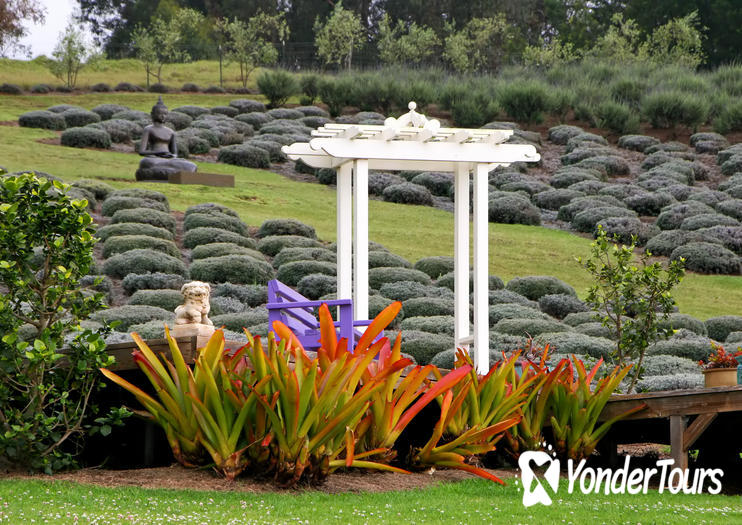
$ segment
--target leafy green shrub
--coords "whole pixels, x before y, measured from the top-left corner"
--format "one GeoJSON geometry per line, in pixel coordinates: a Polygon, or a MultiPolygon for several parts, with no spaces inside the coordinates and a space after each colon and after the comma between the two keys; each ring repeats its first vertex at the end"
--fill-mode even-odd
{"type": "Polygon", "coordinates": [[[383,197],[385,201],[398,203],[433,206],[433,200],[432,195],[428,189],[417,184],[407,182],[399,184],[391,185],[384,189],[383,193],[383,197]]]}
{"type": "Polygon", "coordinates": [[[596,322],[597,319],[595,311],[583,311],[585,312],[570,313],[561,321],[570,326],[575,327],[584,324],[589,323],[596,322]]]}
{"type": "Polygon", "coordinates": [[[177,307],[183,304],[183,297],[179,290],[165,289],[147,290],[136,290],[131,297],[129,303],[131,305],[146,305],[158,307],[170,312],[174,312],[177,307]]]}
{"type": "Polygon", "coordinates": [[[633,78],[620,78],[612,83],[609,88],[611,96],[615,101],[626,104],[635,109],[639,109],[640,101],[646,90],[647,85],[644,81],[633,78]]]}
{"type": "Polygon", "coordinates": [[[108,133],[113,143],[127,143],[140,138],[142,134],[143,128],[141,125],[136,122],[122,119],[113,119],[109,120],[106,120],[99,123],[90,125],[90,127],[95,127],[103,130],[108,133]]]}
{"type": "Polygon", "coordinates": [[[639,127],[639,116],[629,107],[623,104],[610,101],[605,101],[598,104],[595,109],[595,114],[597,127],[607,129],[617,134],[630,133],[637,131],[639,127]]]}
{"type": "Polygon", "coordinates": [[[24,127],[37,128],[53,130],[63,130],[67,127],[64,118],[60,115],[53,112],[41,110],[36,111],[32,111],[22,114],[19,118],[19,126],[24,127]]]}
{"type": "Polygon", "coordinates": [[[675,249],[690,242],[703,242],[705,239],[699,233],[695,232],[680,230],[665,230],[650,239],[646,245],[646,251],[653,255],[666,256],[670,256],[675,249]]]}
{"type": "Polygon", "coordinates": [[[706,242],[692,242],[674,249],[670,257],[671,261],[676,261],[682,258],[685,259],[685,266],[688,270],[700,273],[715,274],[730,274],[735,275],[739,274],[741,269],[739,256],[720,245],[706,242]]]}
{"type": "Polygon", "coordinates": [[[588,311],[587,305],[576,297],[569,294],[549,294],[541,297],[537,300],[541,311],[557,319],[564,319],[568,314],[588,311]]]}
{"type": "Polygon", "coordinates": [[[449,256],[433,256],[431,257],[426,257],[419,260],[414,264],[414,269],[421,271],[428,275],[433,279],[436,279],[443,275],[454,271],[454,259],[449,256]]]}
{"type": "Polygon", "coordinates": [[[47,94],[54,90],[49,85],[45,84],[37,84],[33,86],[32,86],[30,90],[32,94],[47,94]]]}
{"type": "Polygon", "coordinates": [[[215,106],[210,109],[212,114],[218,114],[225,115],[231,118],[235,117],[239,114],[239,110],[231,106],[215,106]]]}
{"type": "Polygon", "coordinates": [[[714,130],[721,134],[725,134],[742,130],[742,103],[737,102],[731,104],[725,105],[721,112],[713,122],[714,130]]]}
{"type": "Polygon", "coordinates": [[[257,236],[261,238],[269,236],[282,235],[296,235],[316,239],[316,233],[313,227],[305,224],[295,219],[290,219],[272,219],[264,221],[257,232],[257,236]]]}
{"type": "Polygon", "coordinates": [[[698,201],[712,207],[718,207],[716,206],[724,201],[734,200],[727,194],[721,191],[709,190],[702,190],[689,196],[688,200],[693,201],[698,201]]]}
{"type": "Polygon", "coordinates": [[[525,277],[517,277],[512,279],[506,284],[505,289],[514,292],[534,301],[538,301],[542,296],[553,294],[567,294],[576,297],[576,292],[570,285],[552,276],[527,276],[525,277]]]}
{"type": "Polygon", "coordinates": [[[270,140],[265,140],[261,137],[255,139],[251,139],[247,145],[260,149],[266,152],[270,161],[273,162],[285,162],[287,159],[286,155],[281,151],[282,143],[270,140]]]}
{"type": "Polygon", "coordinates": [[[196,260],[191,264],[190,271],[192,279],[213,283],[229,282],[236,284],[265,284],[274,277],[274,271],[268,262],[244,255],[226,255],[222,256],[196,260]]]}
{"type": "Polygon", "coordinates": [[[560,159],[563,165],[571,165],[576,164],[583,160],[594,157],[603,156],[609,156],[613,154],[613,150],[608,147],[604,147],[592,142],[585,142],[584,147],[580,147],[573,149],[569,152],[561,156],[560,159]]]}
{"type": "Polygon", "coordinates": [[[695,389],[702,388],[704,384],[704,377],[699,373],[675,373],[677,374],[647,376],[637,382],[636,389],[639,392],[643,392],[666,391],[695,389]]]}
{"type": "Polygon", "coordinates": [[[674,330],[683,329],[689,330],[701,336],[707,336],[708,334],[706,326],[704,322],[689,315],[678,313],[671,313],[667,319],[660,322],[660,326],[668,327],[674,330]]]}
{"type": "Polygon", "coordinates": [[[713,213],[707,214],[700,214],[689,217],[683,220],[680,227],[681,230],[695,230],[717,226],[739,226],[739,221],[729,216],[713,213]]]}
{"type": "Polygon", "coordinates": [[[557,219],[567,222],[571,222],[578,213],[595,208],[609,206],[616,207],[620,207],[623,203],[614,197],[606,195],[593,195],[595,196],[581,197],[574,199],[568,204],[559,208],[557,219]]]}
{"type": "Polygon", "coordinates": [[[493,326],[503,319],[548,319],[548,315],[540,311],[529,306],[513,303],[500,303],[489,306],[489,325],[493,326]]]}
{"type": "Polygon", "coordinates": [[[691,216],[715,212],[712,208],[700,202],[687,201],[686,202],[674,204],[669,206],[662,211],[657,218],[656,225],[663,230],[670,230],[679,229],[682,221],[691,216]]]}
{"type": "Polygon", "coordinates": [[[568,188],[574,184],[585,181],[598,181],[599,173],[594,171],[577,168],[577,170],[571,167],[559,171],[550,178],[549,182],[552,187],[559,189],[563,189],[568,188]]]}
{"type": "Polygon", "coordinates": [[[89,191],[94,194],[95,198],[99,200],[104,200],[112,192],[116,190],[112,187],[104,182],[90,179],[79,179],[70,184],[74,188],[81,188],[89,191]]]}
{"type": "Polygon", "coordinates": [[[178,112],[170,112],[167,116],[165,120],[165,124],[169,127],[176,131],[184,130],[189,127],[192,123],[192,118],[185,114],[178,112]]]}
{"type": "Polygon", "coordinates": [[[548,139],[555,144],[562,145],[566,145],[570,139],[579,135],[585,131],[583,129],[575,126],[567,125],[558,125],[548,129],[548,139]]]}
{"type": "Polygon", "coordinates": [[[695,337],[674,337],[670,339],[658,342],[650,346],[647,351],[647,356],[658,355],[668,355],[690,359],[696,362],[707,359],[712,350],[710,338],[697,336],[695,337]]]}
{"type": "Polygon", "coordinates": [[[660,144],[659,138],[643,135],[624,135],[619,138],[618,143],[618,147],[634,151],[643,152],[649,147],[660,144]]]}
{"type": "Polygon", "coordinates": [[[651,224],[646,224],[636,217],[609,217],[599,221],[593,233],[594,237],[597,237],[599,229],[605,231],[609,238],[616,239],[620,242],[625,243],[631,243],[633,238],[636,238],[636,244],[641,246],[654,236],[659,233],[659,229],[655,226],[651,224]]]}
{"type": "Polygon", "coordinates": [[[411,298],[403,302],[403,308],[405,313],[405,317],[425,317],[447,315],[449,316],[454,314],[454,302],[452,298],[438,297],[418,297],[416,298],[411,298]]]}
{"type": "Polygon", "coordinates": [[[103,248],[103,257],[108,258],[121,253],[136,249],[148,249],[157,251],[177,258],[181,258],[181,252],[173,241],[144,235],[128,235],[124,236],[116,236],[108,238],[105,242],[103,248]]]}
{"type": "Polygon", "coordinates": [[[408,331],[408,338],[403,339],[401,346],[402,352],[406,353],[414,357],[415,361],[420,365],[428,365],[434,357],[442,351],[452,349],[455,345],[453,337],[448,336],[441,334],[436,334],[424,332],[416,332],[408,331]]]}
{"type": "Polygon", "coordinates": [[[145,305],[125,305],[112,308],[95,313],[90,318],[95,321],[110,323],[114,321],[119,321],[120,323],[116,328],[117,331],[123,332],[127,331],[130,326],[149,322],[155,320],[161,320],[165,321],[174,318],[174,313],[158,307],[145,305]]]}
{"type": "Polygon", "coordinates": [[[281,250],[278,254],[274,256],[273,262],[273,266],[277,268],[289,262],[304,260],[311,260],[329,262],[335,263],[336,259],[335,253],[323,247],[289,247],[281,250]]]}
{"type": "Polygon", "coordinates": [[[136,223],[147,224],[166,229],[175,234],[176,226],[176,222],[174,217],[167,213],[147,208],[135,208],[133,209],[125,209],[116,211],[111,218],[111,224],[128,223],[136,223]]]}
{"type": "Polygon", "coordinates": [[[125,209],[146,208],[157,210],[163,212],[168,212],[169,208],[160,202],[151,200],[132,197],[125,197],[111,196],[105,200],[102,206],[101,215],[111,217],[116,211],[125,209]]]}
{"type": "Polygon", "coordinates": [[[505,192],[522,192],[528,195],[529,197],[535,194],[551,189],[549,185],[538,181],[530,180],[522,180],[501,185],[500,189],[505,192]]]}
{"type": "Polygon", "coordinates": [[[294,235],[277,235],[265,237],[258,242],[257,249],[264,254],[272,257],[276,255],[285,248],[320,248],[324,246],[317,240],[306,237],[294,235]]]}
{"type": "Polygon", "coordinates": [[[242,114],[247,114],[255,112],[262,113],[266,112],[266,108],[264,104],[256,100],[250,99],[238,99],[230,101],[229,105],[236,108],[242,114]]]}
{"type": "Polygon", "coordinates": [[[543,120],[543,113],[549,109],[549,92],[547,87],[539,82],[531,81],[522,81],[505,84],[498,94],[498,103],[512,119],[529,124],[538,123],[543,120]]]}
{"type": "Polygon", "coordinates": [[[614,155],[601,155],[588,158],[579,162],[574,166],[590,169],[594,169],[611,177],[616,176],[628,175],[630,172],[630,168],[628,162],[624,158],[614,155]]]}
{"type": "Polygon", "coordinates": [[[192,213],[184,218],[184,229],[186,232],[198,228],[218,228],[224,230],[233,232],[246,237],[248,233],[247,225],[241,220],[225,214],[221,215],[216,213],[210,213],[206,214],[198,213],[192,213]]]}
{"type": "Polygon", "coordinates": [[[303,276],[297,283],[296,288],[299,293],[311,300],[316,300],[323,296],[336,293],[337,289],[337,279],[332,275],[320,273],[313,273],[303,276]]]}
{"type": "Polygon", "coordinates": [[[742,343],[742,331],[737,331],[729,333],[729,334],[725,340],[726,343],[742,343]]]}
{"type": "Polygon", "coordinates": [[[158,272],[141,274],[131,273],[125,276],[122,282],[122,286],[126,293],[131,294],[139,290],[168,289],[179,290],[185,282],[184,276],[177,274],[173,274],[158,272]]]}
{"type": "Polygon", "coordinates": [[[565,354],[587,355],[596,358],[609,358],[615,348],[615,344],[606,338],[590,336],[582,333],[563,331],[555,332],[543,332],[534,338],[534,342],[540,345],[544,345],[548,343],[551,351],[556,353],[565,354]]]}
{"type": "Polygon", "coordinates": [[[84,128],[77,127],[75,128],[69,128],[62,132],[61,143],[64,146],[82,148],[93,148],[108,149],[111,145],[111,140],[110,136],[105,130],[85,127],[84,128]]]}
{"type": "Polygon", "coordinates": [[[287,285],[294,287],[304,276],[312,274],[336,275],[337,269],[336,263],[310,260],[308,261],[296,261],[285,263],[278,268],[277,275],[277,279],[287,285]]]}
{"type": "Polygon", "coordinates": [[[583,148],[593,146],[608,146],[608,141],[600,135],[587,132],[583,132],[570,138],[567,142],[565,152],[568,153],[578,148],[583,148]]]}
{"type": "Polygon", "coordinates": [[[173,112],[186,115],[192,119],[196,119],[198,117],[209,113],[208,109],[203,107],[191,105],[186,105],[184,106],[176,107],[170,112],[173,113],[173,112]]]}
{"type": "Polygon", "coordinates": [[[217,315],[211,318],[215,326],[224,326],[229,330],[236,332],[242,332],[243,328],[268,322],[268,314],[266,308],[255,308],[241,312],[217,315]]]}
{"type": "Polygon", "coordinates": [[[96,231],[96,237],[104,241],[112,237],[120,236],[139,235],[145,235],[149,237],[153,237],[170,240],[174,238],[173,234],[169,230],[147,224],[135,223],[121,223],[117,224],[113,224],[101,227],[96,231]]]}
{"type": "Polygon", "coordinates": [[[268,99],[270,107],[276,108],[285,104],[289,97],[295,94],[299,91],[299,86],[297,81],[293,75],[287,72],[279,70],[273,71],[264,71],[257,79],[257,86],[261,93],[268,99]]]}
{"type": "Polygon", "coordinates": [[[427,332],[452,336],[454,335],[454,329],[455,317],[447,315],[440,316],[406,317],[402,320],[400,330],[411,330],[427,332]]]}
{"type": "Polygon", "coordinates": [[[326,168],[322,168],[318,170],[317,175],[318,180],[321,184],[330,185],[335,185],[337,178],[337,174],[334,169],[326,168]]]}
{"type": "Polygon", "coordinates": [[[306,116],[304,113],[296,109],[286,108],[275,108],[267,111],[267,114],[274,119],[285,119],[298,120],[306,116]]]}
{"type": "Polygon", "coordinates": [[[538,310],[538,303],[529,299],[518,293],[505,289],[489,290],[489,305],[502,304],[517,304],[528,307],[535,310],[538,310]]]}
{"type": "Polygon", "coordinates": [[[128,330],[136,333],[145,340],[152,339],[165,339],[165,332],[164,327],[166,323],[171,331],[174,326],[174,322],[166,322],[162,320],[154,320],[145,323],[137,324],[130,326],[128,330]]]}
{"type": "MultiPolygon", "coordinates": [[[[455,277],[454,272],[450,272],[439,277],[436,282],[437,286],[446,288],[454,292],[455,282],[455,277]]],[[[488,290],[496,290],[504,288],[504,284],[501,278],[495,275],[488,275],[488,290]]],[[[471,293],[473,293],[473,272],[469,272],[469,288],[471,293]]]]}
{"type": "Polygon", "coordinates": [[[587,196],[595,196],[599,195],[601,191],[606,189],[611,186],[609,183],[597,181],[587,180],[580,182],[576,183],[570,186],[569,189],[583,193],[587,196]]]}
{"type": "Polygon", "coordinates": [[[708,117],[709,107],[707,103],[699,97],[676,91],[661,91],[647,95],[642,101],[642,112],[654,128],[675,128],[679,123],[695,130],[700,125],[704,123],[708,117]]]}
{"type": "Polygon", "coordinates": [[[101,118],[97,113],[82,109],[72,108],[74,109],[69,109],[61,113],[61,115],[64,119],[67,128],[83,127],[89,124],[100,122],[101,118]]]}
{"type": "Polygon", "coordinates": [[[589,322],[581,324],[575,327],[575,331],[587,335],[594,337],[603,337],[612,340],[616,340],[616,332],[601,322],[594,321],[596,322],[589,322]]]}
{"type": "Polygon", "coordinates": [[[662,209],[674,203],[675,200],[672,195],[664,191],[658,191],[654,192],[645,192],[627,197],[624,201],[628,208],[636,212],[640,215],[651,216],[658,216],[662,209]]]}
{"type": "Polygon", "coordinates": [[[144,91],[143,88],[128,82],[121,82],[114,87],[114,91],[133,92],[140,92],[144,91]]]}
{"type": "Polygon", "coordinates": [[[453,177],[450,173],[428,172],[423,172],[416,176],[410,181],[414,184],[426,187],[433,195],[444,196],[448,196],[453,183],[453,177]]]}
{"type": "Polygon", "coordinates": [[[223,205],[216,203],[200,203],[202,204],[193,205],[186,209],[185,214],[186,217],[194,213],[205,214],[213,214],[219,216],[224,215],[228,215],[235,218],[239,218],[239,214],[235,211],[223,205]]]}
{"type": "Polygon", "coordinates": [[[493,328],[494,331],[505,334],[534,337],[543,333],[553,333],[570,331],[571,327],[554,320],[542,319],[506,318],[499,321],[493,328]]]}
{"type": "Polygon", "coordinates": [[[742,154],[736,154],[731,156],[721,164],[721,173],[726,176],[731,176],[736,174],[742,171],[742,154]]]}
{"type": "Polygon", "coordinates": [[[104,265],[104,273],[110,277],[122,279],[131,273],[136,274],[141,274],[151,272],[157,272],[175,274],[186,276],[187,272],[183,261],[178,258],[150,249],[134,249],[111,257],[107,259],[104,265]]]}
{"type": "Polygon", "coordinates": [[[265,150],[258,147],[244,144],[223,147],[219,150],[218,161],[223,163],[258,169],[265,169],[270,167],[270,160],[269,153],[265,150]]]}
{"type": "Polygon", "coordinates": [[[264,125],[273,120],[270,116],[265,113],[255,112],[251,113],[246,113],[238,115],[235,120],[242,122],[251,126],[256,130],[258,130],[264,125]]]}
{"type": "Polygon", "coordinates": [[[395,254],[385,251],[368,251],[368,268],[385,267],[395,267],[410,268],[412,265],[405,259],[395,254]]]}
{"type": "Polygon", "coordinates": [[[585,232],[593,232],[596,228],[598,223],[610,217],[636,217],[636,213],[625,208],[613,206],[599,206],[599,207],[587,209],[576,214],[571,222],[571,226],[578,231],[585,232]]]}
{"type": "Polygon", "coordinates": [[[218,315],[230,313],[236,313],[241,312],[247,309],[246,304],[232,297],[210,297],[211,315],[218,315]]]}
{"type": "Polygon", "coordinates": [[[488,214],[490,222],[510,224],[541,225],[541,218],[539,210],[526,198],[515,194],[511,196],[498,198],[489,200],[489,209],[488,214]]]}
{"type": "Polygon", "coordinates": [[[540,208],[551,210],[556,210],[572,201],[573,199],[584,196],[584,193],[570,189],[565,188],[543,191],[532,196],[532,202],[540,208]]]}
{"type": "Polygon", "coordinates": [[[253,249],[244,247],[234,243],[224,242],[217,242],[196,246],[191,253],[191,259],[196,260],[213,257],[217,257],[227,255],[247,255],[259,259],[264,259],[263,255],[258,251],[253,249]]]}
{"type": "Polygon", "coordinates": [[[149,92],[162,94],[167,93],[170,91],[170,87],[162,83],[158,82],[157,83],[151,84],[148,89],[149,92]]]}
{"type": "MultiPolygon", "coordinates": [[[[726,341],[727,337],[731,332],[742,331],[742,316],[728,315],[710,318],[705,321],[707,332],[710,338],[720,342],[726,341]]],[[[707,357],[710,351],[707,351],[706,355],[702,357],[707,357]]]]}
{"type": "Polygon", "coordinates": [[[418,270],[406,268],[392,267],[378,267],[370,269],[368,273],[369,285],[371,289],[379,290],[383,284],[401,281],[415,281],[427,285],[431,285],[431,280],[428,275],[418,270]]]}
{"type": "Polygon", "coordinates": [[[192,229],[186,232],[183,239],[184,246],[189,249],[193,249],[198,246],[215,243],[232,243],[247,248],[254,249],[258,246],[254,240],[234,232],[219,228],[207,227],[201,227],[192,229]]]}
{"type": "Polygon", "coordinates": [[[268,298],[267,291],[267,286],[261,285],[241,285],[229,283],[224,283],[216,285],[212,290],[212,297],[218,297],[233,298],[251,307],[255,307],[267,303],[268,298]]]}
{"type": "Polygon", "coordinates": [[[452,292],[446,288],[440,288],[428,285],[415,281],[396,281],[383,284],[379,289],[380,295],[389,299],[403,302],[408,299],[419,297],[453,297],[452,292]]]}

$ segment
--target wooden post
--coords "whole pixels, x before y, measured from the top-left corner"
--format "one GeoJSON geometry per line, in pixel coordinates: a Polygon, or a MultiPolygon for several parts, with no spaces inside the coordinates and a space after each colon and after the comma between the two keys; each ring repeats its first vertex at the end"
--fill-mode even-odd
{"type": "Polygon", "coordinates": [[[455,346],[469,349],[468,339],[470,335],[469,322],[469,271],[470,267],[469,260],[469,171],[466,165],[458,162],[455,173],[455,183],[454,247],[454,281],[455,303],[455,346]]]}
{"type": "Polygon", "coordinates": [[[368,319],[368,217],[368,159],[359,159],[354,161],[354,215],[354,227],[355,231],[354,240],[355,255],[354,274],[354,295],[353,300],[355,320],[363,320],[368,319]]]}
{"type": "Polygon", "coordinates": [[[474,173],[474,232],[473,236],[474,252],[473,272],[474,276],[474,330],[475,366],[480,374],[486,374],[489,370],[489,312],[488,267],[488,166],[484,164],[477,164],[474,173]]]}
{"type": "Polygon", "coordinates": [[[671,453],[672,457],[675,461],[674,468],[686,469],[688,465],[688,460],[687,449],[684,443],[684,435],[686,426],[687,418],[686,416],[676,415],[670,415],[670,422],[671,446],[671,453]]]}
{"type": "Polygon", "coordinates": [[[339,167],[337,175],[337,189],[336,193],[337,207],[337,299],[352,299],[353,282],[352,269],[352,164],[348,162],[339,167]]]}

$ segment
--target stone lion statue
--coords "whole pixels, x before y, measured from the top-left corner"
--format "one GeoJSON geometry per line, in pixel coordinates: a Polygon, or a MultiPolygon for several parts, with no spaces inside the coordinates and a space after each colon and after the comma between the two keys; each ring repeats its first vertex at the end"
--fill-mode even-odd
{"type": "Polygon", "coordinates": [[[208,317],[210,310],[210,286],[207,282],[193,281],[184,284],[181,289],[184,299],[184,303],[175,309],[176,318],[175,325],[196,324],[200,324],[213,326],[213,322],[208,317]]]}

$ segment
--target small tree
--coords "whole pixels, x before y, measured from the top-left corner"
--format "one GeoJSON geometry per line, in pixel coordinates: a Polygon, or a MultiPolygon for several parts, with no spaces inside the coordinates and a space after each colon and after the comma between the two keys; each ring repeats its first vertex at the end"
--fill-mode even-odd
{"type": "Polygon", "coordinates": [[[3,0],[0,4],[0,57],[4,56],[11,51],[17,50],[30,56],[30,49],[26,46],[20,45],[19,41],[28,34],[28,29],[23,25],[24,20],[30,20],[36,24],[43,23],[45,16],[45,11],[38,0],[3,0]]]}
{"type": "Polygon", "coordinates": [[[575,62],[581,58],[581,52],[575,49],[572,43],[568,42],[564,43],[557,37],[547,43],[541,38],[539,45],[533,46],[526,46],[523,52],[523,61],[525,66],[546,70],[557,66],[561,66],[570,63],[575,62]]]}
{"type": "Polygon", "coordinates": [[[218,27],[226,34],[227,49],[227,60],[238,63],[240,67],[240,78],[243,88],[247,86],[249,75],[259,66],[275,64],[278,58],[278,52],[272,41],[273,37],[282,43],[288,38],[289,30],[284,18],[283,14],[272,16],[259,11],[247,24],[236,18],[230,22],[224,19],[218,23],[218,27]]]}
{"type": "Polygon", "coordinates": [[[650,36],[648,44],[648,54],[656,64],[675,64],[694,69],[702,63],[705,57],[702,47],[705,36],[702,32],[705,28],[699,26],[699,18],[696,10],[684,17],[672,19],[667,23],[655,29],[650,36]]]}
{"type": "Polygon", "coordinates": [[[105,345],[99,334],[80,328],[80,321],[103,307],[102,294],[79,287],[79,279],[87,274],[93,261],[94,229],[85,201],[73,200],[65,194],[68,186],[29,174],[0,178],[0,317],[0,431],[0,457],[16,466],[42,469],[48,472],[72,465],[87,423],[94,410],[91,397],[100,385],[99,367],[111,365],[113,359],[105,353],[105,345]],[[62,347],[66,345],[69,350],[63,354],[62,347]]]}
{"type": "Polygon", "coordinates": [[[615,363],[621,367],[629,360],[635,360],[627,393],[633,389],[640,375],[644,356],[649,345],[658,340],[670,337],[672,329],[659,326],[659,322],[667,319],[675,304],[671,291],[684,277],[683,261],[672,261],[666,269],[658,262],[648,264],[650,253],[646,252],[639,257],[638,265],[634,261],[635,237],[629,246],[614,244],[609,240],[605,231],[599,226],[597,238],[591,245],[591,256],[585,260],[578,258],[578,262],[591,274],[596,284],[589,289],[586,301],[597,311],[602,324],[610,329],[616,338],[615,363]]]}
{"type": "Polygon", "coordinates": [[[498,70],[514,41],[514,31],[507,22],[504,14],[500,13],[496,16],[491,18],[472,18],[464,27],[457,31],[452,24],[446,25],[447,36],[444,43],[443,58],[457,71],[461,73],[486,72],[484,71],[494,72],[498,70]]]}
{"type": "Polygon", "coordinates": [[[413,22],[407,27],[402,20],[398,20],[396,25],[392,28],[388,15],[385,15],[379,25],[378,49],[381,60],[386,64],[418,64],[426,60],[435,53],[440,41],[432,28],[417,25],[413,22]]]}
{"type": "Polygon", "coordinates": [[[603,36],[598,39],[594,47],[587,54],[598,59],[622,63],[647,60],[647,48],[638,26],[634,20],[624,19],[622,14],[618,13],[613,15],[610,26],[603,36]]]}
{"type": "Polygon", "coordinates": [[[317,18],[314,25],[316,52],[326,65],[335,64],[339,66],[343,65],[347,70],[351,70],[353,51],[362,48],[366,40],[366,32],[359,17],[349,10],[342,8],[342,2],[338,2],[324,24],[317,18]]]}
{"type": "Polygon", "coordinates": [[[95,53],[89,50],[90,45],[85,40],[83,33],[76,28],[73,24],[69,24],[60,38],[52,54],[53,59],[48,62],[48,66],[51,72],[58,78],[65,83],[67,87],[74,88],[77,82],[77,78],[80,70],[91,62],[96,57],[95,53]]]}

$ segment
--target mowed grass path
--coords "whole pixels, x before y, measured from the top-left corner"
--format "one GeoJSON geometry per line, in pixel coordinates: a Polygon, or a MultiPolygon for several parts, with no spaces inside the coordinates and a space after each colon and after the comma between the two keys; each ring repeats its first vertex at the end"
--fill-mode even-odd
{"type": "MultiPolygon", "coordinates": [[[[140,158],[131,154],[79,149],[43,144],[37,141],[56,137],[54,132],[0,125],[0,164],[10,170],[33,169],[49,172],[65,179],[92,178],[107,180],[117,187],[135,185],[159,190],[167,195],[174,210],[184,210],[192,204],[212,201],[221,203],[238,211],[243,220],[253,227],[270,218],[292,217],[314,226],[320,238],[329,241],[335,240],[336,225],[335,220],[336,202],[334,189],[323,185],[295,182],[272,172],[201,162],[199,171],[236,175],[236,188],[217,188],[136,183],[133,176],[140,158]]],[[[516,276],[535,275],[553,275],[573,285],[583,297],[592,281],[575,260],[575,256],[588,256],[590,240],[563,231],[517,225],[490,224],[490,272],[508,280],[516,276]]],[[[427,207],[401,205],[372,200],[370,204],[370,238],[413,262],[422,257],[434,255],[453,255],[453,214],[427,207]]],[[[742,313],[742,278],[735,276],[710,276],[689,274],[675,293],[681,312],[702,318],[742,313]]],[[[141,110],[149,110],[157,95],[149,94],[96,94],[61,96],[0,96],[0,121],[16,120],[22,112],[62,103],[76,104],[88,109],[100,103],[119,103],[141,110]]],[[[171,108],[185,103],[207,106],[227,103],[236,95],[167,95],[164,100],[171,108]]]]}
{"type": "Polygon", "coordinates": [[[539,505],[527,509],[521,504],[522,495],[512,479],[503,487],[484,480],[472,479],[466,481],[436,485],[429,488],[396,492],[327,494],[314,491],[291,493],[202,492],[191,490],[158,490],[134,488],[106,488],[63,482],[28,480],[0,480],[0,523],[97,524],[218,524],[319,523],[430,524],[523,523],[531,525],[562,523],[583,524],[742,524],[742,502],[739,496],[670,494],[651,491],[645,495],[568,494],[564,481],[551,507],[539,505]]]}

